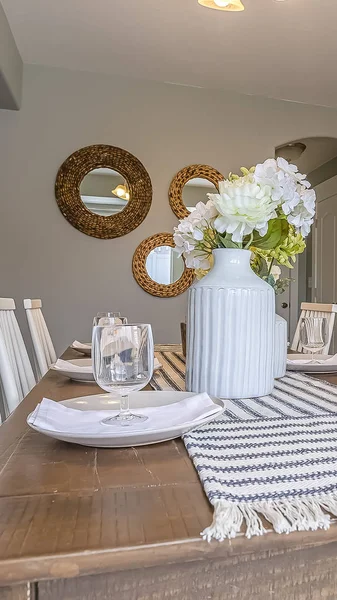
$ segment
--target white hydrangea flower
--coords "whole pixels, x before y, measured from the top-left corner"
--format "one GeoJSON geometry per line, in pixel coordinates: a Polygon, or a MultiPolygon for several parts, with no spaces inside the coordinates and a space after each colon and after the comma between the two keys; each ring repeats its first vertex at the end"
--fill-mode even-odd
{"type": "Polygon", "coordinates": [[[191,223],[195,226],[205,226],[213,220],[216,217],[218,213],[212,201],[208,200],[206,204],[202,202],[197,203],[194,210],[186,217],[186,220],[191,223]]]}
{"type": "Polygon", "coordinates": [[[289,223],[293,225],[298,233],[301,233],[303,237],[307,237],[310,231],[312,225],[314,221],[314,216],[315,212],[311,210],[309,212],[307,209],[302,202],[297,205],[290,215],[288,215],[287,219],[289,223]]]}
{"type": "Polygon", "coordinates": [[[262,164],[257,165],[254,174],[254,180],[261,185],[269,185],[272,189],[272,199],[279,202],[283,212],[287,217],[288,222],[294,225],[297,231],[302,233],[304,236],[308,235],[313,221],[312,218],[315,213],[315,191],[309,190],[310,184],[306,179],[305,175],[299,173],[297,166],[290,164],[283,158],[280,157],[276,160],[272,159],[268,159],[262,164]]]}
{"type": "Polygon", "coordinates": [[[187,254],[186,253],[185,260],[187,268],[189,268],[207,270],[210,268],[210,263],[208,258],[199,250],[193,250],[193,251],[187,254]]]}
{"type": "Polygon", "coordinates": [[[280,189],[282,193],[282,209],[285,215],[287,215],[299,204],[300,200],[299,187],[293,179],[288,177],[284,180],[280,189]]]}
{"type": "Polygon", "coordinates": [[[204,230],[213,225],[214,220],[218,213],[212,201],[209,200],[206,204],[199,202],[191,213],[184,219],[180,221],[179,225],[175,228],[173,237],[175,244],[180,256],[184,255],[187,268],[200,269],[209,269],[209,261],[206,254],[196,247],[204,238],[204,230]]]}
{"type": "Polygon", "coordinates": [[[296,181],[307,187],[311,185],[306,181],[306,175],[304,175],[298,172],[298,170],[297,166],[290,163],[285,159],[281,157],[280,157],[276,159],[277,165],[278,168],[296,181]]]}
{"type": "Polygon", "coordinates": [[[262,236],[266,234],[269,220],[277,216],[275,210],[277,203],[272,201],[271,194],[271,187],[266,185],[259,185],[254,182],[250,182],[250,176],[241,178],[238,180],[220,182],[220,194],[208,194],[209,198],[213,201],[216,208],[220,214],[214,221],[214,227],[220,233],[226,232],[232,235],[232,240],[236,243],[241,243],[244,237],[251,234],[256,229],[262,236]]]}
{"type": "Polygon", "coordinates": [[[272,191],[272,198],[275,202],[281,200],[282,194],[282,190],[279,184],[277,163],[275,159],[267,159],[264,163],[256,165],[255,171],[253,177],[255,182],[261,185],[267,185],[271,187],[272,191]]]}
{"type": "Polygon", "coordinates": [[[179,252],[179,256],[181,256],[184,252],[188,253],[194,250],[195,249],[196,241],[190,235],[181,233],[178,230],[178,228],[175,228],[173,237],[176,247],[179,252]]]}
{"type": "Polygon", "coordinates": [[[299,188],[300,202],[295,206],[287,216],[288,222],[294,226],[297,232],[302,234],[303,237],[307,237],[314,221],[316,206],[316,194],[314,190],[308,189],[302,185],[299,188]]]}
{"type": "Polygon", "coordinates": [[[316,194],[314,190],[313,189],[307,190],[309,189],[304,189],[301,194],[301,198],[304,206],[309,213],[313,216],[315,215],[316,205],[316,194]]]}

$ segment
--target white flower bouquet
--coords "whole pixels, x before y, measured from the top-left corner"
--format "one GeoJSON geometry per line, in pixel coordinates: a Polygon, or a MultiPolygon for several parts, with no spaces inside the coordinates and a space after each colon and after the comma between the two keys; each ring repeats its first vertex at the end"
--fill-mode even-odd
{"type": "Polygon", "coordinates": [[[212,266],[212,250],[218,248],[250,249],[253,253],[252,266],[256,273],[268,281],[274,288],[276,292],[283,287],[283,281],[273,276],[272,270],[276,263],[292,268],[296,255],[304,251],[306,238],[314,221],[316,196],[305,176],[300,173],[295,165],[289,164],[284,158],[270,159],[249,169],[241,168],[242,176],[230,174],[227,180],[219,182],[219,194],[208,194],[208,203],[198,203],[195,208],[174,230],[174,239],[176,247],[185,258],[186,266],[195,270],[199,277],[205,274],[212,266]]]}

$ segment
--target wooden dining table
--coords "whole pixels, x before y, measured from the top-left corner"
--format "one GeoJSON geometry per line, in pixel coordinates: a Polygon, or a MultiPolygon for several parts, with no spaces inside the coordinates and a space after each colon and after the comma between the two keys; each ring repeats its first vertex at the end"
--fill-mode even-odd
{"type": "MultiPolygon", "coordinates": [[[[212,522],[212,509],[205,495],[193,465],[180,439],[155,445],[120,449],[97,449],[60,442],[33,431],[26,424],[26,417],[44,397],[60,400],[97,393],[100,389],[94,384],[72,382],[54,371],[49,371],[0,428],[0,600],[7,600],[227,600],[337,600],[337,524],[333,524],[329,530],[279,535],[270,530],[265,536],[248,539],[242,534],[231,540],[207,543],[199,533],[212,522]]],[[[79,358],[78,352],[68,349],[62,359],[79,358]]],[[[323,375],[326,380],[337,384],[337,376],[323,375]]]]}

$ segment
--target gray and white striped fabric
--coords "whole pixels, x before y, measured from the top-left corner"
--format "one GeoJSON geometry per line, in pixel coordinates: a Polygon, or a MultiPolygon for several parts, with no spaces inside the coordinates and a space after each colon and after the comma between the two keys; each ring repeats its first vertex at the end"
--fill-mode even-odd
{"type": "MultiPolygon", "coordinates": [[[[264,534],[266,530],[261,516],[265,518],[279,534],[299,530],[327,529],[330,524],[330,514],[337,516],[337,386],[297,373],[288,372],[283,379],[275,381],[275,387],[271,395],[259,398],[226,401],[226,412],[211,423],[184,436],[184,442],[188,453],[193,461],[206,494],[214,509],[214,519],[212,525],[203,532],[205,539],[222,539],[234,537],[245,528],[246,537],[264,534]]],[[[184,358],[176,352],[167,356],[157,356],[164,366],[154,386],[159,389],[158,379],[166,389],[183,389],[176,384],[184,380],[184,358]]]]}

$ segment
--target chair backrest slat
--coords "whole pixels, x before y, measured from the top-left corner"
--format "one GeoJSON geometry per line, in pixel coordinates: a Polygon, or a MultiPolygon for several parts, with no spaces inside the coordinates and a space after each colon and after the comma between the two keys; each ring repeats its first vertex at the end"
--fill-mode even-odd
{"type": "Polygon", "coordinates": [[[38,373],[39,378],[43,377],[51,365],[56,362],[57,358],[51,337],[42,312],[42,304],[41,300],[26,299],[24,302],[29,327],[32,339],[38,373]]]}
{"type": "Polygon", "coordinates": [[[301,303],[301,312],[294,336],[291,346],[293,351],[308,353],[302,346],[300,339],[300,330],[301,320],[306,317],[325,317],[328,322],[328,341],[322,350],[321,354],[328,355],[334,330],[335,318],[337,310],[337,304],[301,303]]]}
{"type": "Polygon", "coordinates": [[[2,417],[4,418],[12,412],[20,402],[21,399],[18,392],[17,384],[12,368],[4,338],[0,329],[0,388],[2,403],[1,409],[2,417]]]}

